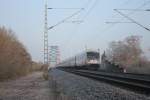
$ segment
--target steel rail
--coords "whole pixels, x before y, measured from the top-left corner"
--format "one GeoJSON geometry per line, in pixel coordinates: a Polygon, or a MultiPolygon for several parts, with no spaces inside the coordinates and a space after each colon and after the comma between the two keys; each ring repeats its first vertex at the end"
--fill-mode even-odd
{"type": "Polygon", "coordinates": [[[139,78],[133,77],[125,77],[121,76],[120,77],[121,73],[119,75],[119,73],[115,75],[109,74],[108,72],[98,73],[98,71],[81,70],[69,69],[61,69],[60,67],[61,70],[76,74],[82,76],[86,77],[100,81],[104,81],[108,83],[123,87],[125,87],[131,90],[135,90],[133,91],[139,92],[141,93],[150,95],[150,80],[146,79],[139,78]]]}

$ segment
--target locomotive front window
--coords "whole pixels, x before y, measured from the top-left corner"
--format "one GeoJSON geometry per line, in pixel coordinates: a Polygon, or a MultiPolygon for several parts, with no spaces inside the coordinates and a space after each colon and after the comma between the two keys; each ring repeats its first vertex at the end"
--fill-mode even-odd
{"type": "Polygon", "coordinates": [[[87,52],[87,55],[88,59],[99,59],[99,53],[95,52],[87,52]]]}

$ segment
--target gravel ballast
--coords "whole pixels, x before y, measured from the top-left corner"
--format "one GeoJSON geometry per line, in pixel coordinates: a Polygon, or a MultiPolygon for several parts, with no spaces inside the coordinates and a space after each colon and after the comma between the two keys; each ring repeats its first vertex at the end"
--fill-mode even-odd
{"type": "Polygon", "coordinates": [[[49,71],[49,73],[53,78],[56,82],[57,84],[57,88],[62,92],[73,100],[150,100],[150,97],[142,94],[135,93],[131,91],[126,90],[112,85],[102,82],[97,81],[84,77],[72,74],[72,73],[65,72],[57,69],[53,69],[49,71]]]}

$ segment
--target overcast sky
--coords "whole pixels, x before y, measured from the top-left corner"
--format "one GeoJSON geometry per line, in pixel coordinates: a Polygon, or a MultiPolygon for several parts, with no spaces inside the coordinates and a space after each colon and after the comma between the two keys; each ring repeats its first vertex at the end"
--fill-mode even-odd
{"type": "MultiPolygon", "coordinates": [[[[139,26],[133,23],[123,23],[113,25],[111,24],[107,24],[104,22],[113,21],[121,21],[130,22],[121,16],[112,9],[150,9],[150,0],[48,0],[48,7],[57,8],[84,8],[84,10],[72,18],[49,31],[49,45],[59,45],[61,54],[61,59],[64,59],[76,54],[85,50],[85,46],[89,49],[96,49],[100,48],[101,52],[107,48],[109,43],[114,40],[121,40],[128,36],[133,35],[137,35],[142,36],[142,47],[146,52],[150,46],[150,32],[139,26]],[[82,23],[70,23],[70,21],[75,21],[77,20],[82,20],[82,23]]],[[[32,56],[33,60],[39,61],[43,61],[43,42],[44,20],[44,0],[0,0],[0,26],[4,26],[13,30],[18,38],[26,47],[29,52],[32,56]]],[[[54,10],[48,10],[48,25],[51,26],[78,11],[78,9],[69,9],[71,10],[63,9],[56,9],[54,10]]],[[[122,13],[126,14],[141,24],[150,29],[150,11],[137,11],[133,13],[129,10],[121,10],[122,13]]]]}

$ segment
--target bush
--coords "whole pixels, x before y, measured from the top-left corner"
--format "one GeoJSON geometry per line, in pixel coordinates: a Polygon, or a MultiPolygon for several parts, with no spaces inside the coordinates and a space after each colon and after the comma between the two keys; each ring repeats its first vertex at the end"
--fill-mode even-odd
{"type": "Polygon", "coordinates": [[[43,63],[41,62],[34,62],[33,60],[32,65],[32,71],[42,71],[42,69],[43,63]]]}
{"type": "Polygon", "coordinates": [[[32,64],[30,55],[26,50],[24,46],[22,44],[16,37],[14,34],[15,33],[11,30],[9,30],[3,27],[0,27],[0,80],[2,80],[10,78],[17,77],[22,75],[26,75],[27,73],[31,72],[32,68],[31,67],[32,64]]]}

